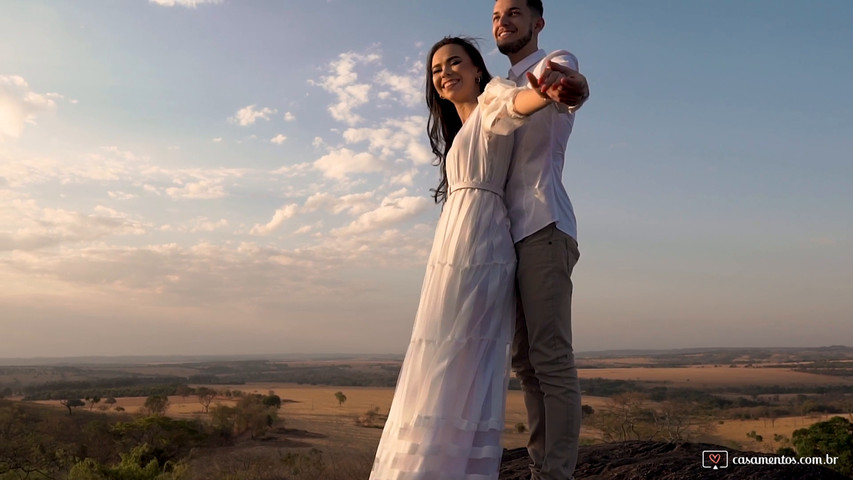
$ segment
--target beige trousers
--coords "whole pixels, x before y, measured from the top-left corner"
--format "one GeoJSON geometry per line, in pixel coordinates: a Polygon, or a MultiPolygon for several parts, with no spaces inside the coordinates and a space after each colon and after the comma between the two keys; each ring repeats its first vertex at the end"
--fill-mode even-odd
{"type": "Polygon", "coordinates": [[[579,258],[577,242],[552,224],[516,243],[518,308],[512,356],[512,367],[521,384],[528,415],[530,434],[528,449],[531,460],[532,480],[570,480],[576,465],[581,417],[580,387],[572,347],[571,309],[572,289],[571,273],[579,258]]]}

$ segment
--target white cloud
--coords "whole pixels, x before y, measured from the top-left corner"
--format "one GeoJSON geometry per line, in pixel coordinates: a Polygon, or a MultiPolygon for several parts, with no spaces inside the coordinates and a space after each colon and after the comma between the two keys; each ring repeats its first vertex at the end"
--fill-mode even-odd
{"type": "Polygon", "coordinates": [[[216,199],[228,196],[227,187],[236,184],[238,180],[253,174],[259,179],[267,177],[269,172],[246,169],[223,168],[187,169],[171,169],[149,164],[139,167],[133,178],[135,182],[142,182],[142,187],[144,191],[158,195],[165,195],[174,199],[216,199]]]}
{"type": "Polygon", "coordinates": [[[344,147],[333,151],[314,162],[313,166],[317,170],[321,171],[325,177],[340,180],[344,180],[350,175],[370,173],[381,171],[383,167],[383,163],[372,154],[365,152],[357,153],[344,147]]]}
{"type": "Polygon", "coordinates": [[[297,163],[299,164],[287,165],[283,166],[271,172],[271,174],[284,176],[288,178],[305,175],[313,170],[313,164],[309,162],[297,163]]]}
{"type": "Polygon", "coordinates": [[[379,62],[382,58],[377,54],[360,54],[353,52],[347,52],[339,55],[338,59],[330,63],[328,67],[332,70],[332,74],[321,78],[320,82],[309,82],[320,86],[337,97],[337,102],[329,106],[328,110],[335,119],[349,125],[354,125],[362,121],[362,117],[352,111],[368,102],[371,85],[367,83],[359,83],[355,68],[359,65],[365,65],[379,62]]]}
{"type": "Polygon", "coordinates": [[[347,144],[368,143],[368,147],[371,152],[381,156],[383,160],[392,161],[402,159],[407,163],[411,162],[416,165],[426,165],[432,163],[433,157],[425,142],[424,127],[426,119],[420,116],[408,116],[408,117],[386,120],[379,127],[369,128],[350,128],[344,131],[343,138],[347,144]]]}
{"type": "Polygon", "coordinates": [[[3,227],[0,227],[0,251],[29,251],[62,245],[93,241],[116,235],[140,235],[145,233],[148,226],[129,215],[104,206],[96,206],[90,214],[66,209],[40,207],[33,199],[5,196],[0,199],[0,210],[5,211],[0,217],[3,227]]]}
{"type": "Polygon", "coordinates": [[[414,179],[417,175],[417,170],[411,169],[407,171],[394,176],[390,179],[389,183],[392,185],[401,185],[409,187],[414,186],[414,179]]]}
{"type": "Polygon", "coordinates": [[[187,8],[195,8],[200,5],[209,4],[218,4],[222,3],[222,0],[149,0],[149,3],[153,3],[161,6],[170,7],[179,6],[187,8]]]}
{"type": "Polygon", "coordinates": [[[221,143],[223,140],[223,138],[221,137],[216,137],[211,140],[215,143],[221,143]]]}
{"type": "Polygon", "coordinates": [[[215,221],[203,216],[201,217],[194,218],[180,225],[176,226],[166,224],[159,227],[159,230],[165,232],[188,232],[193,233],[212,232],[230,227],[230,222],[226,219],[221,219],[215,221]]]}
{"type": "Polygon", "coordinates": [[[248,126],[254,124],[259,119],[269,120],[271,115],[275,114],[277,110],[266,107],[256,110],[254,105],[249,105],[237,111],[235,115],[229,118],[229,122],[244,126],[248,126]]]}
{"type": "Polygon", "coordinates": [[[287,139],[287,137],[286,136],[282,134],[278,134],[270,140],[272,144],[273,143],[280,145],[284,143],[287,139]]]}
{"type": "Polygon", "coordinates": [[[295,115],[290,112],[286,112],[284,115],[284,120],[290,122],[295,121],[296,118],[295,115]]]}
{"type": "Polygon", "coordinates": [[[303,207],[303,211],[307,213],[321,210],[337,215],[343,213],[347,213],[351,215],[358,215],[370,210],[372,208],[372,200],[375,196],[374,192],[367,192],[355,194],[351,194],[338,197],[325,192],[319,192],[309,197],[306,201],[303,207]]]}
{"type": "Polygon", "coordinates": [[[100,184],[140,178],[140,172],[148,163],[148,159],[114,147],[102,147],[91,153],[81,154],[68,153],[57,157],[29,156],[22,152],[17,153],[14,157],[0,152],[0,178],[4,179],[7,185],[14,188],[34,184],[41,184],[54,181],[64,185],[96,182],[100,184]]]}
{"type": "Polygon", "coordinates": [[[306,225],[299,228],[295,231],[294,230],[294,235],[301,235],[306,234],[311,232],[311,231],[314,227],[311,225],[306,225]]]}
{"type": "Polygon", "coordinates": [[[386,95],[386,98],[392,98],[407,106],[413,107],[423,103],[423,84],[424,80],[420,75],[413,73],[401,75],[393,73],[387,70],[382,70],[376,77],[377,83],[391,89],[395,94],[386,95]]]}
{"type": "Polygon", "coordinates": [[[265,236],[279,229],[284,222],[297,214],[298,210],[298,204],[290,204],[284,206],[276,211],[271,219],[267,224],[263,225],[258,224],[253,227],[250,232],[251,235],[265,236]]]}
{"type": "Polygon", "coordinates": [[[39,94],[31,90],[28,83],[23,77],[16,75],[0,75],[0,143],[6,138],[16,139],[20,137],[26,125],[36,125],[37,114],[56,108],[56,99],[64,99],[62,95],[54,93],[39,94]]]}
{"type": "Polygon", "coordinates": [[[125,192],[119,191],[108,191],[107,193],[110,198],[118,200],[130,200],[138,197],[137,195],[125,192]]]}
{"type": "Polygon", "coordinates": [[[181,198],[186,199],[214,199],[226,197],[226,194],[221,179],[210,178],[194,182],[183,183],[183,181],[177,181],[182,186],[176,187],[170,187],[165,190],[166,194],[175,199],[181,198]]]}
{"type": "Polygon", "coordinates": [[[428,209],[433,204],[428,199],[423,197],[401,196],[397,194],[390,194],[384,199],[379,207],[361,215],[347,226],[332,230],[333,235],[340,236],[355,235],[379,229],[384,229],[411,219],[428,209]]]}

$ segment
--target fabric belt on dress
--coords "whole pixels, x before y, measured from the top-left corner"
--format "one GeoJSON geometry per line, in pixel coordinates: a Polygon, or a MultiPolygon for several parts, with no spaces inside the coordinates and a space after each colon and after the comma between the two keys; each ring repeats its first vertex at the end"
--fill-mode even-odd
{"type": "Polygon", "coordinates": [[[454,184],[448,195],[448,196],[459,190],[468,189],[484,190],[495,194],[502,198],[504,193],[503,190],[490,185],[484,183],[470,182],[461,182],[454,184]]]}

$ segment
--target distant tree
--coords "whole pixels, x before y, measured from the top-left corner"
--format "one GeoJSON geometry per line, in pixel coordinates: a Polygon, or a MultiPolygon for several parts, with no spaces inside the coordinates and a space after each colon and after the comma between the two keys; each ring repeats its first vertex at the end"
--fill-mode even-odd
{"type": "Polygon", "coordinates": [[[241,398],[235,407],[237,412],[234,419],[235,429],[238,434],[249,432],[252,438],[255,438],[263,433],[277,421],[277,408],[265,405],[263,401],[263,396],[259,395],[248,395],[241,398]]]}
{"type": "Polygon", "coordinates": [[[336,399],[339,403],[339,406],[341,406],[347,401],[347,397],[346,396],[343,392],[339,391],[334,394],[336,399]]]}
{"type": "Polygon", "coordinates": [[[602,409],[593,416],[593,425],[601,431],[605,442],[633,440],[649,440],[658,435],[659,431],[655,423],[655,411],[644,406],[647,399],[643,393],[634,392],[615,394],[610,400],[612,405],[602,409]]]}
{"type": "Polygon", "coordinates": [[[795,430],[792,436],[792,442],[799,456],[805,457],[820,456],[829,456],[838,457],[838,461],[833,465],[827,466],[844,475],[853,476],[853,424],[848,420],[842,417],[836,416],[827,421],[816,423],[807,428],[795,430]]]}
{"type": "Polygon", "coordinates": [[[204,414],[209,412],[209,406],[211,402],[215,399],[217,395],[216,391],[207,387],[198,387],[195,392],[198,397],[199,401],[203,407],[204,414]]]}
{"type": "Polygon", "coordinates": [[[795,454],[783,453],[779,453],[782,452],[793,451],[793,448],[791,448],[791,439],[784,435],[773,433],[773,443],[778,446],[776,450],[777,455],[795,456],[795,454]]]}
{"type": "MultiPolygon", "coordinates": [[[[51,431],[56,431],[55,424],[49,424],[43,419],[17,404],[0,404],[0,479],[46,479],[59,478],[60,471],[71,456],[51,435],[51,431]]],[[[57,422],[66,425],[71,422],[57,422]]]]}
{"type": "Polygon", "coordinates": [[[165,471],[166,464],[162,469],[157,459],[152,453],[154,449],[147,444],[143,444],[133,448],[127,453],[120,454],[121,462],[115,465],[104,465],[91,458],[81,461],[74,465],[68,475],[68,480],[112,480],[116,479],[141,480],[178,480],[186,470],[186,465],[168,463],[169,471],[165,471]]]}
{"type": "Polygon", "coordinates": [[[801,413],[805,416],[815,412],[819,411],[819,407],[816,401],[809,399],[805,399],[800,405],[801,413]]]}
{"type": "Polygon", "coordinates": [[[113,405],[117,403],[117,401],[114,397],[110,396],[104,400],[105,404],[112,406],[113,405]]]}
{"type": "Polygon", "coordinates": [[[779,418],[786,415],[788,413],[786,409],[775,407],[768,407],[766,411],[767,416],[771,422],[771,426],[775,428],[775,421],[779,418]]]}
{"type": "Polygon", "coordinates": [[[211,418],[211,422],[214,428],[220,435],[226,439],[230,439],[235,432],[235,420],[237,411],[236,407],[225,405],[216,405],[210,409],[211,418]]]}
{"type": "Polygon", "coordinates": [[[167,395],[151,395],[146,400],[144,404],[144,410],[148,415],[157,416],[164,416],[168,408],[169,402],[167,395]]]}
{"type": "Polygon", "coordinates": [[[694,437],[709,434],[714,429],[713,416],[702,406],[694,402],[669,400],[662,403],[659,408],[653,411],[654,421],[658,431],[658,436],[669,442],[679,442],[688,441],[694,437]]]}
{"type": "Polygon", "coordinates": [[[89,397],[85,397],[86,403],[88,404],[90,412],[92,409],[93,411],[94,406],[101,401],[101,397],[97,395],[89,397]]]}
{"type": "Polygon", "coordinates": [[[175,394],[181,396],[182,398],[186,398],[194,393],[193,389],[187,385],[185,384],[181,384],[177,386],[175,390],[175,394]]]}
{"type": "MultiPolygon", "coordinates": [[[[194,449],[208,444],[209,438],[207,427],[204,423],[196,420],[178,420],[165,416],[140,416],[126,422],[118,422],[108,428],[118,450],[127,452],[135,447],[145,444],[150,445],[153,449],[152,453],[157,459],[160,465],[164,465],[168,462],[175,462],[187,456],[194,449]]],[[[118,477],[110,480],[129,480],[133,478],[118,477]]]]}
{"type": "Polygon", "coordinates": [[[582,406],[582,416],[585,417],[589,416],[594,414],[595,412],[594,408],[589,405],[585,404],[583,405],[582,406]]]}
{"type": "Polygon", "coordinates": [[[373,427],[377,426],[376,421],[379,416],[379,407],[373,407],[356,419],[356,425],[364,427],[373,427]]]}
{"type": "Polygon", "coordinates": [[[272,407],[277,408],[275,409],[280,409],[282,402],[281,398],[277,395],[271,392],[269,394],[263,397],[262,402],[265,406],[272,407]]]}
{"type": "Polygon", "coordinates": [[[515,425],[516,432],[521,434],[526,432],[527,431],[527,427],[526,426],[523,422],[520,422],[515,425]]]}
{"type": "Polygon", "coordinates": [[[85,404],[82,400],[78,399],[66,399],[64,400],[60,400],[60,404],[64,406],[68,409],[68,414],[72,416],[72,408],[76,408],[78,407],[85,406],[85,404]]]}

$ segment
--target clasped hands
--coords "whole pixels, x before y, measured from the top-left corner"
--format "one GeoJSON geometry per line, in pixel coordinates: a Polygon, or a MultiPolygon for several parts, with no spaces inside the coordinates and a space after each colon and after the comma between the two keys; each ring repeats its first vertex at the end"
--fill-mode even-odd
{"type": "Polygon", "coordinates": [[[538,92],[542,97],[568,106],[574,109],[578,108],[589,98],[589,88],[586,78],[578,72],[568,67],[549,61],[546,67],[538,78],[530,72],[527,73],[527,78],[532,88],[538,92]]]}

